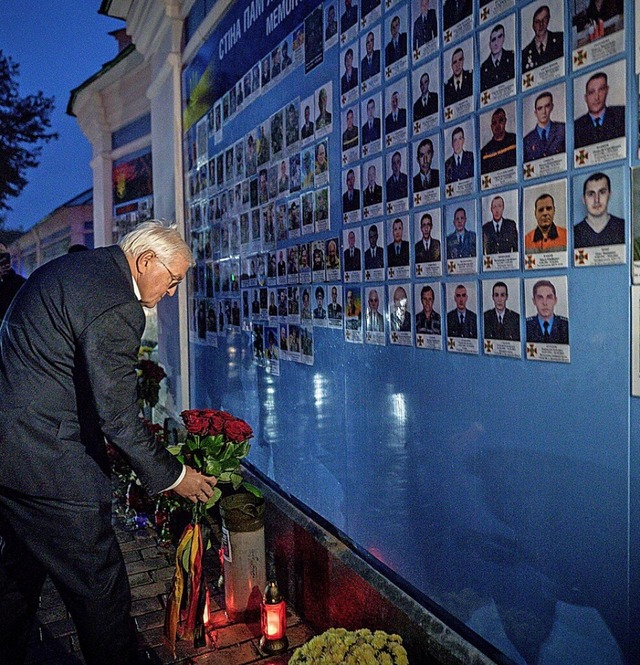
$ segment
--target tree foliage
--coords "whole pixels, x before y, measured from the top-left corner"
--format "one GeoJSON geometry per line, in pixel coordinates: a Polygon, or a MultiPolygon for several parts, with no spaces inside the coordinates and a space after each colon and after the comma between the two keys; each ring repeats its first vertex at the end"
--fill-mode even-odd
{"type": "Polygon", "coordinates": [[[27,169],[38,167],[43,144],[58,138],[58,133],[49,131],[51,126],[51,115],[54,108],[54,98],[44,96],[40,90],[36,95],[20,96],[18,83],[19,65],[14,62],[0,50],[0,223],[3,216],[3,211],[11,210],[8,199],[17,197],[28,182],[26,175],[27,169]]]}

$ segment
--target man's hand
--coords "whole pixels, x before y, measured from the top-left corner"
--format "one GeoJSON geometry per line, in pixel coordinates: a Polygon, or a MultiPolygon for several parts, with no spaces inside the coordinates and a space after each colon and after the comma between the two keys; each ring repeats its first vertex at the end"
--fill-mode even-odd
{"type": "Polygon", "coordinates": [[[201,502],[205,503],[209,500],[213,493],[213,489],[217,483],[217,479],[212,476],[207,476],[202,474],[191,467],[186,466],[186,472],[183,479],[173,490],[181,496],[189,499],[194,503],[201,502]]]}

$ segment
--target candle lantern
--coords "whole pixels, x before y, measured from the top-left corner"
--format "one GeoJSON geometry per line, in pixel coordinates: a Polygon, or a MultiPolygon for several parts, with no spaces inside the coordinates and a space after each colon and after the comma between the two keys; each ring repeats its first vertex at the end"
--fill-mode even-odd
{"type": "Polygon", "coordinates": [[[276,581],[269,581],[266,587],[261,605],[261,628],[262,636],[260,642],[260,648],[266,653],[271,654],[280,653],[288,648],[288,640],[285,634],[286,630],[286,604],[280,593],[276,581]]]}

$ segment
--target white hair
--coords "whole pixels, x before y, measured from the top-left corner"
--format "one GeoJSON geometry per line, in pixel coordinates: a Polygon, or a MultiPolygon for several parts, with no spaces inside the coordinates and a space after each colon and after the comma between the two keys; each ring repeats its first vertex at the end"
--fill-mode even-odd
{"type": "Polygon", "coordinates": [[[190,248],[179,234],[176,225],[165,226],[161,221],[153,220],[141,223],[132,231],[123,237],[119,243],[120,248],[129,256],[136,257],[146,251],[151,250],[156,254],[160,261],[169,262],[177,255],[185,259],[191,267],[195,264],[190,248]]]}

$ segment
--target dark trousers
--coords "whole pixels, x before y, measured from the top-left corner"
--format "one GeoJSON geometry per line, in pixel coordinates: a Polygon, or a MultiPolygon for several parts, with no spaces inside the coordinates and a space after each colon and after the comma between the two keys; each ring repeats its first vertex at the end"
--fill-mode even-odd
{"type": "Polygon", "coordinates": [[[19,665],[23,663],[43,584],[48,573],[59,592],[75,624],[86,665],[128,665],[136,663],[136,639],[130,618],[131,597],[124,561],[111,524],[111,504],[107,502],[99,504],[60,501],[30,497],[0,487],[0,646],[1,662],[5,665],[19,665]]]}

